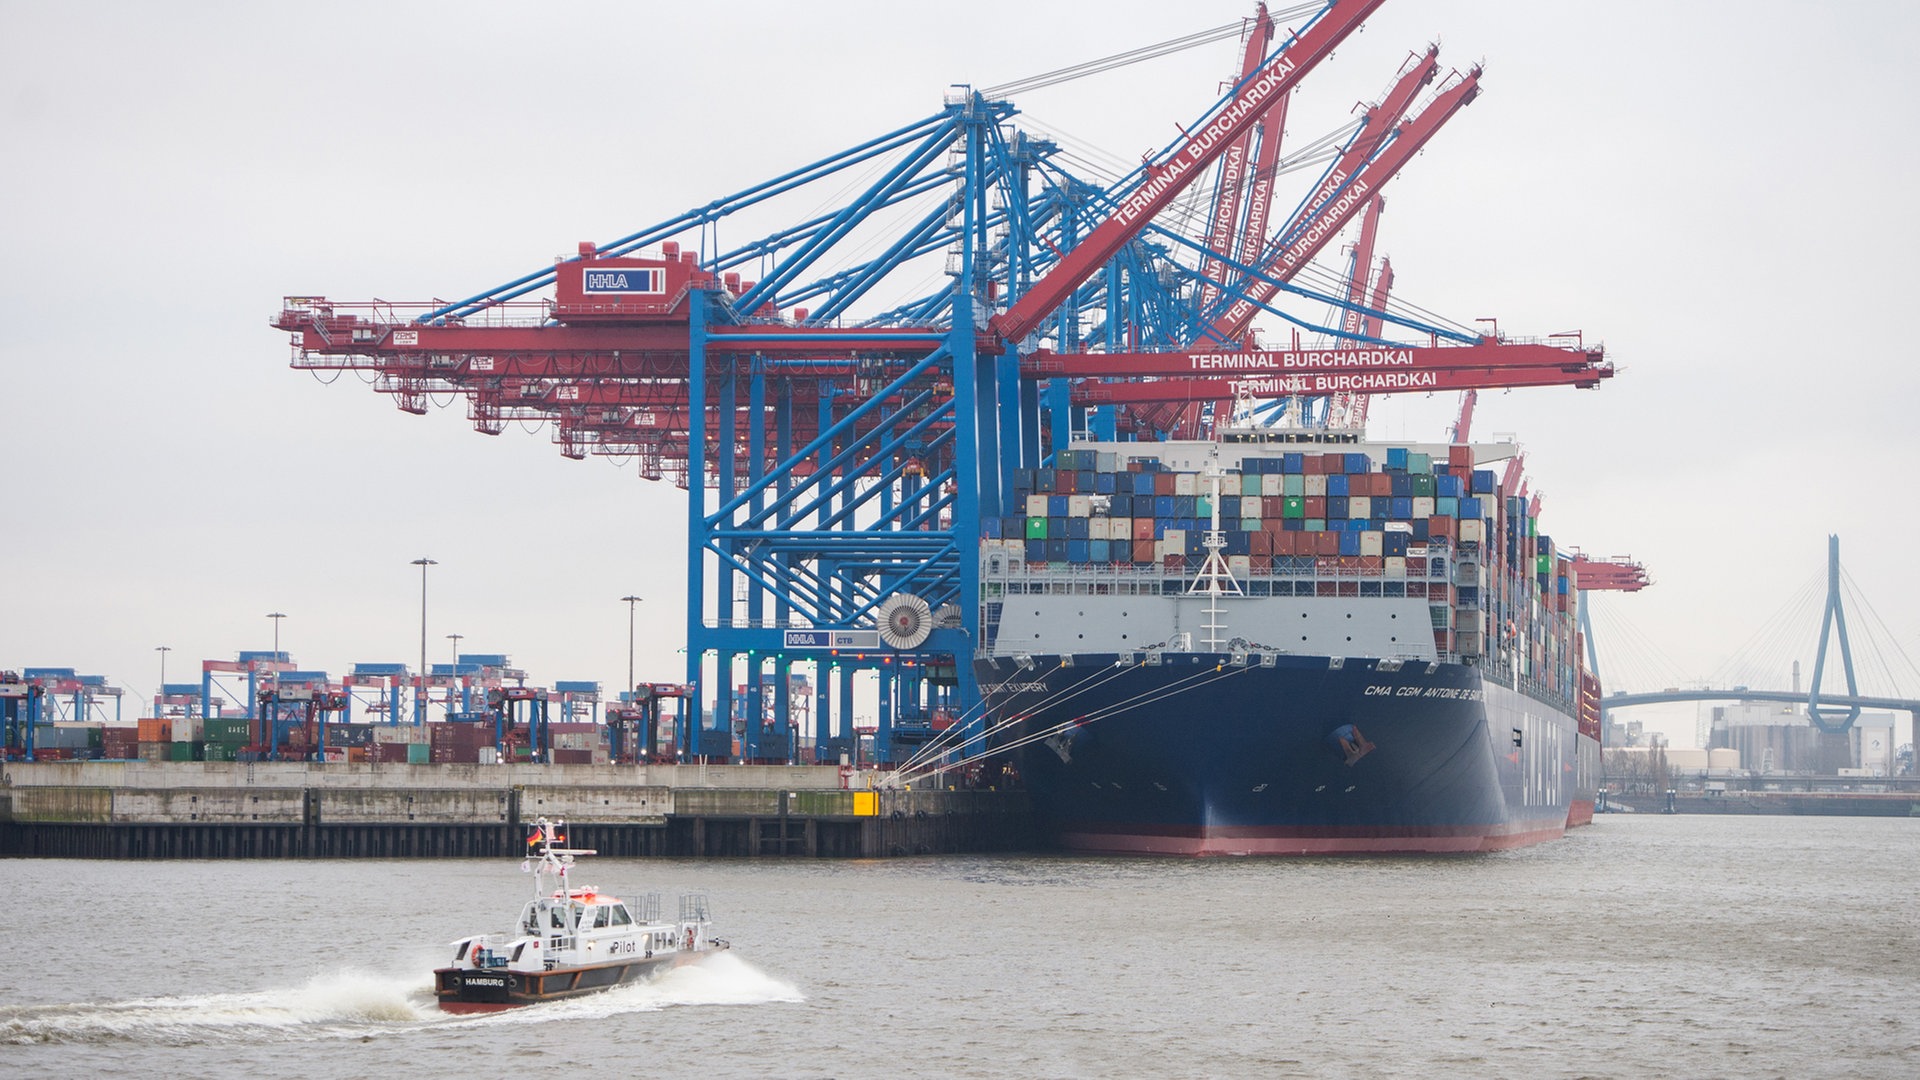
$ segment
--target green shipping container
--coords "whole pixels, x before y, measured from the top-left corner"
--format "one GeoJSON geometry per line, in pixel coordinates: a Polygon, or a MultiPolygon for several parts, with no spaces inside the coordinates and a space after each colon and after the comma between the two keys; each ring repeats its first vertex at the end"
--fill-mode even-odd
{"type": "Polygon", "coordinates": [[[1436,478],[1429,474],[1416,474],[1409,477],[1413,497],[1434,497],[1436,492],[1436,478]]]}
{"type": "Polygon", "coordinates": [[[1304,497],[1298,496],[1288,496],[1283,499],[1282,506],[1282,517],[1294,519],[1304,518],[1304,497]]]}
{"type": "Polygon", "coordinates": [[[177,741],[170,743],[169,760],[176,762],[199,760],[201,756],[196,752],[198,744],[191,742],[177,741]]]}
{"type": "Polygon", "coordinates": [[[203,736],[206,741],[239,744],[243,745],[251,741],[251,732],[252,722],[245,718],[212,718],[203,721],[203,736]]]}
{"type": "Polygon", "coordinates": [[[1295,473],[1282,476],[1282,495],[1287,496],[1305,496],[1304,487],[1305,479],[1303,475],[1295,473]]]}
{"type": "Polygon", "coordinates": [[[233,743],[209,741],[203,744],[204,754],[204,760],[218,762],[229,762],[235,760],[239,745],[233,743]]]}
{"type": "Polygon", "coordinates": [[[1026,528],[1026,539],[1048,539],[1048,519],[1044,517],[1028,517],[1026,528]]]}
{"type": "Polygon", "coordinates": [[[410,743],[407,750],[407,763],[412,764],[425,764],[430,762],[430,745],[425,743],[410,743]]]}

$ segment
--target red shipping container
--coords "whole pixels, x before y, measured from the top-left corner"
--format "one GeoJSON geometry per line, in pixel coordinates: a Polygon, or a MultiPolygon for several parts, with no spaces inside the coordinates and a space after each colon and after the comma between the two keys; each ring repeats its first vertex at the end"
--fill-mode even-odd
{"type": "Polygon", "coordinates": [[[1154,533],[1155,519],[1150,517],[1136,517],[1132,519],[1132,538],[1136,541],[1146,541],[1150,542],[1154,540],[1154,533]]]}
{"type": "Polygon", "coordinates": [[[1055,494],[1077,494],[1077,475],[1075,471],[1066,469],[1056,469],[1055,476],[1055,494]]]}
{"type": "Polygon", "coordinates": [[[1430,538],[1452,538],[1454,534],[1454,517],[1446,515],[1436,515],[1429,518],[1428,532],[1430,538]]]}
{"type": "Polygon", "coordinates": [[[1409,597],[1425,597],[1427,590],[1427,582],[1415,580],[1406,581],[1405,588],[1405,595],[1409,597]]]}
{"type": "Polygon", "coordinates": [[[1164,472],[1154,474],[1154,492],[1156,496],[1163,495],[1171,496],[1176,493],[1175,474],[1164,472]]]}
{"type": "Polygon", "coordinates": [[[1362,573],[1378,576],[1384,569],[1384,559],[1379,556],[1362,556],[1354,559],[1354,564],[1362,573]]]}
{"type": "Polygon", "coordinates": [[[1448,463],[1452,469],[1456,471],[1456,475],[1461,475],[1460,470],[1472,470],[1474,463],[1474,454],[1471,446],[1465,445],[1454,445],[1449,448],[1448,463]]]}
{"type": "Polygon", "coordinates": [[[1326,498],[1321,496],[1305,496],[1304,501],[1304,517],[1310,519],[1326,519],[1326,498]]]}
{"type": "Polygon", "coordinates": [[[551,751],[553,764],[591,764],[593,751],[584,749],[572,749],[556,748],[551,751]]]}
{"type": "Polygon", "coordinates": [[[1255,558],[1272,555],[1272,535],[1265,531],[1255,531],[1249,535],[1250,555],[1255,558]]]}
{"type": "Polygon", "coordinates": [[[1141,564],[1153,563],[1155,559],[1155,543],[1151,538],[1143,540],[1136,539],[1133,544],[1133,562],[1141,564]]]}
{"type": "Polygon", "coordinates": [[[1272,558],[1268,555],[1256,554],[1250,557],[1250,568],[1253,572],[1268,573],[1272,571],[1272,558]]]}
{"type": "Polygon", "coordinates": [[[1321,472],[1328,475],[1337,475],[1345,473],[1345,453],[1329,453],[1320,455],[1321,467],[1321,472]]]}
{"type": "Polygon", "coordinates": [[[1164,570],[1170,573],[1179,573],[1184,571],[1184,556],[1178,555],[1167,555],[1164,560],[1164,570]]]}
{"type": "Polygon", "coordinates": [[[1331,532],[1320,532],[1308,534],[1314,538],[1314,554],[1321,556],[1338,556],[1340,534],[1331,532]]]}

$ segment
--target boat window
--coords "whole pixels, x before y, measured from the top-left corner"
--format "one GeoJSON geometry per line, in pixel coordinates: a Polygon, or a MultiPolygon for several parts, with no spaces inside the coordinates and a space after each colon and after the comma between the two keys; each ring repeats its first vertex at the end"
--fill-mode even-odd
{"type": "Polygon", "coordinates": [[[608,905],[597,905],[594,909],[594,915],[593,928],[598,929],[609,927],[610,918],[608,905]]]}
{"type": "Polygon", "coordinates": [[[554,906],[550,911],[551,926],[556,929],[567,929],[562,907],[554,906]]]}
{"type": "Polygon", "coordinates": [[[613,926],[629,926],[633,921],[629,912],[624,904],[616,904],[611,906],[611,920],[613,926]]]}

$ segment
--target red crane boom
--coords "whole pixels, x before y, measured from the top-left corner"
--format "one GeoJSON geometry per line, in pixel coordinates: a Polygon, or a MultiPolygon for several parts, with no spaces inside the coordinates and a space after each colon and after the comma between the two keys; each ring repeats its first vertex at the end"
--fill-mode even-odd
{"type": "Polygon", "coordinates": [[[1265,256],[1259,269],[1271,280],[1259,281],[1229,308],[1217,324],[1234,340],[1244,335],[1255,313],[1279,291],[1279,282],[1290,281],[1391,178],[1429,141],[1444,123],[1479,95],[1479,67],[1442,93],[1417,116],[1394,127],[1394,138],[1370,160],[1369,144],[1377,146],[1386,126],[1397,121],[1405,105],[1396,111],[1394,105],[1411,99],[1431,76],[1428,68],[1436,62],[1431,51],[1425,62],[1412,67],[1381,106],[1370,113],[1368,122],[1317,193],[1300,221],[1294,222],[1265,256]]]}
{"type": "Polygon", "coordinates": [[[1385,0],[1329,0],[1328,5],[1306,29],[1295,35],[1262,69],[1238,86],[1235,93],[1162,161],[1146,165],[1142,181],[1121,199],[1119,207],[1037,281],[1012,306],[989,321],[992,332],[1000,339],[1016,343],[1023,340],[1075,290],[1183,191],[1265,114],[1272,100],[1290,92],[1310,70],[1363,22],[1385,0]]]}

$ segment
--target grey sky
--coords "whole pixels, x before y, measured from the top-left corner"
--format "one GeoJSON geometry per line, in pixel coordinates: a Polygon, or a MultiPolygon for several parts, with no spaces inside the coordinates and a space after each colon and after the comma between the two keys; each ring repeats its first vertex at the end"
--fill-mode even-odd
{"type": "MultiPolygon", "coordinates": [[[[5,3],[0,55],[0,361],[6,375],[0,445],[7,492],[0,667],[74,666],[146,695],[158,680],[155,645],[170,644],[169,681],[197,678],[199,660],[269,645],[268,611],[286,611],[282,643],[306,667],[342,673],[355,661],[418,658],[418,555],[431,555],[429,653],[505,651],[541,681],[624,677],[627,592],[646,596],[638,645],[642,677],[679,679],[684,612],[684,495],[597,460],[567,462],[542,434],[476,435],[458,409],[411,418],[346,375],[331,388],[288,369],[285,337],[266,326],[284,294],[408,300],[465,295],[541,266],[579,241],[619,235],[936,111],[948,83],[994,84],[1244,17],[1250,3],[1046,5],[992,0],[950,8],[885,3],[670,5],[5,3]]],[[[1475,430],[1520,437],[1554,537],[1597,554],[1630,553],[1649,564],[1658,587],[1605,602],[1649,635],[1679,670],[1706,676],[1822,564],[1828,532],[1908,652],[1919,656],[1920,587],[1912,570],[1920,376],[1884,326],[1912,292],[1917,211],[1901,185],[1920,171],[1910,112],[1920,95],[1910,56],[1920,15],[1910,5],[1397,0],[1305,84],[1289,136],[1311,139],[1381,92],[1406,53],[1437,37],[1450,66],[1486,59],[1485,90],[1392,185],[1381,235],[1402,297],[1461,321],[1493,315],[1514,335],[1579,329],[1605,344],[1623,372],[1599,391],[1544,390],[1484,395],[1475,430]]],[[[1031,123],[1127,160],[1159,147],[1210,103],[1237,57],[1227,43],[1016,98],[1031,123]]],[[[1377,435],[1441,438],[1455,406],[1451,395],[1375,405],[1377,435]]],[[[1691,719],[1660,725],[1689,744],[1691,719]]]]}

